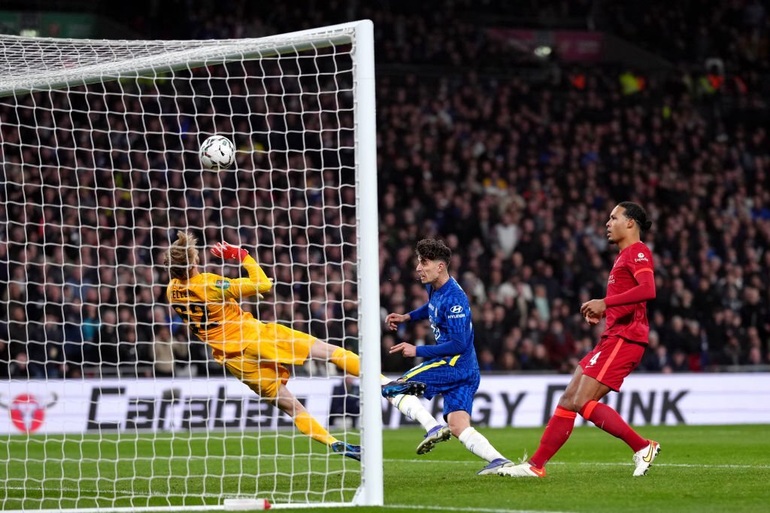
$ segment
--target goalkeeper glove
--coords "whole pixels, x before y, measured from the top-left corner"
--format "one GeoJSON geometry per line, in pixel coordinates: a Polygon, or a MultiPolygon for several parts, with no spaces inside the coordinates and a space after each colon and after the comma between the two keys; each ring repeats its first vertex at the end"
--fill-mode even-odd
{"type": "Polygon", "coordinates": [[[238,259],[241,263],[248,255],[248,251],[244,249],[226,242],[218,242],[210,250],[213,256],[225,259],[238,259]]]}

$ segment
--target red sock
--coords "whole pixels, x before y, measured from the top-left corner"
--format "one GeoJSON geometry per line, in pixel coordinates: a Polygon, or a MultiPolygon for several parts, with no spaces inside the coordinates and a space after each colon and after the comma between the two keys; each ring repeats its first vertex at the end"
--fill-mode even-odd
{"type": "Polygon", "coordinates": [[[643,438],[630,427],[615,410],[605,404],[594,401],[588,401],[580,411],[581,416],[594,423],[597,427],[614,436],[621,439],[635,452],[639,451],[648,445],[649,441],[643,438]]]}
{"type": "Polygon", "coordinates": [[[576,413],[558,406],[547,425],[541,438],[538,448],[530,459],[530,463],[538,468],[543,468],[549,460],[553,457],[569,438],[573,429],[576,413]]]}

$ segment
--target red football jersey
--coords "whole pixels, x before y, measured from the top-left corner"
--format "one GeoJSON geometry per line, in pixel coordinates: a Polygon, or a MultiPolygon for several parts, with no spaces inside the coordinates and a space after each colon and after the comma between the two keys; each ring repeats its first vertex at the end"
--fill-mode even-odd
{"type": "MultiPolygon", "coordinates": [[[[619,253],[609,276],[608,280],[606,298],[623,293],[638,285],[637,276],[646,272],[654,272],[652,254],[650,250],[641,240],[627,247],[619,253]]],[[[649,325],[647,314],[646,302],[609,307],[606,310],[606,324],[604,335],[617,335],[629,340],[644,343],[648,343],[649,325]]]]}

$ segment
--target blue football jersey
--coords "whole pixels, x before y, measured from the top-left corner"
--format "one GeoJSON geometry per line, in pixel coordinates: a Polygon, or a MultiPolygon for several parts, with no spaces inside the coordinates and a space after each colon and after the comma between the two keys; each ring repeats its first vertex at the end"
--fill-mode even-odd
{"type": "Polygon", "coordinates": [[[448,282],[438,289],[433,289],[431,285],[426,286],[429,297],[428,303],[422,307],[410,313],[411,320],[415,321],[428,318],[430,322],[436,344],[427,346],[420,346],[416,348],[417,356],[431,360],[448,358],[452,366],[461,369],[478,369],[478,363],[474,346],[474,333],[469,302],[466,294],[454,278],[450,278],[448,282]]]}

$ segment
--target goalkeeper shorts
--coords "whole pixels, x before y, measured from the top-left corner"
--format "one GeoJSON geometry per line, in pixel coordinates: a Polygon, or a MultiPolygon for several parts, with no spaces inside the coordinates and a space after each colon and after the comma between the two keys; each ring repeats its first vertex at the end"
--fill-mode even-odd
{"type": "Polygon", "coordinates": [[[276,397],[280,384],[286,384],[290,376],[290,372],[286,365],[302,365],[309,356],[312,345],[317,341],[315,337],[276,323],[263,323],[255,337],[249,337],[250,341],[237,353],[224,353],[215,349],[213,353],[215,359],[226,367],[228,371],[262,397],[272,399],[276,397]]]}

